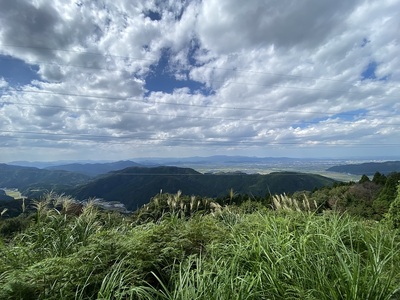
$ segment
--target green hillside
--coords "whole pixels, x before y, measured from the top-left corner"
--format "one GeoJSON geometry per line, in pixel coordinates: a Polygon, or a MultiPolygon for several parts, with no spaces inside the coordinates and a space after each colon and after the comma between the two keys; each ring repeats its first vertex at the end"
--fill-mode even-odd
{"type": "Polygon", "coordinates": [[[359,182],[335,183],[310,192],[276,195],[273,189],[303,189],[307,185],[332,183],[331,179],[311,174],[291,173],[274,173],[266,175],[250,175],[234,173],[215,175],[203,174],[187,168],[160,167],[156,168],[131,168],[109,174],[87,185],[107,193],[118,192],[117,187],[127,193],[143,191],[153,184],[160,184],[164,188],[205,189],[194,193],[215,193],[214,188],[222,190],[230,183],[237,191],[263,192],[262,186],[266,185],[273,195],[267,199],[248,198],[243,201],[235,201],[240,195],[231,191],[232,200],[225,196],[225,202],[215,198],[192,196],[187,192],[170,194],[165,190],[154,193],[149,201],[133,213],[122,213],[98,208],[95,201],[79,202],[69,196],[49,193],[37,200],[28,202],[10,201],[14,206],[0,206],[0,254],[4,259],[0,260],[0,299],[158,299],[162,300],[211,299],[400,299],[400,240],[400,172],[387,175],[376,174],[371,181],[366,175],[359,182]]]}
{"type": "Polygon", "coordinates": [[[140,167],[134,167],[111,173],[104,176],[68,192],[79,199],[94,197],[102,198],[109,201],[119,201],[125,204],[128,209],[135,209],[148,202],[151,197],[160,192],[160,190],[166,193],[174,193],[180,190],[187,195],[195,195],[213,197],[220,197],[227,194],[232,187],[237,193],[258,196],[264,196],[270,193],[290,193],[301,190],[312,190],[316,188],[333,184],[334,180],[319,175],[290,172],[271,173],[266,175],[254,174],[249,175],[241,173],[237,174],[234,173],[218,175],[214,174],[203,174],[189,168],[167,167],[144,168],[140,167]]]}
{"type": "Polygon", "coordinates": [[[79,300],[102,299],[180,300],[195,299],[203,300],[216,299],[220,300],[297,299],[341,300],[346,299],[400,299],[400,244],[399,240],[400,214],[400,187],[388,213],[381,222],[366,220],[333,210],[316,211],[309,201],[300,202],[285,196],[274,196],[274,205],[264,205],[251,201],[238,205],[221,206],[209,199],[194,198],[195,205],[181,206],[183,199],[178,195],[164,195],[171,210],[159,211],[160,198],[156,197],[137,213],[129,215],[100,211],[90,202],[81,207],[78,213],[71,208],[71,197],[52,194],[34,203],[34,211],[30,214],[25,213],[13,218],[0,218],[0,299],[74,299],[79,300]],[[61,204],[55,208],[54,203],[61,204]]]}
{"type": "Polygon", "coordinates": [[[14,199],[13,197],[7,195],[5,191],[2,189],[0,189],[0,201],[10,201],[14,199]]]}
{"type": "Polygon", "coordinates": [[[4,164],[0,164],[0,187],[9,188],[16,188],[20,190],[24,196],[35,196],[35,191],[40,190],[58,190],[60,191],[87,182],[90,178],[89,176],[77,173],[56,170],[52,171],[30,167],[23,167],[4,164]]]}
{"type": "Polygon", "coordinates": [[[337,172],[342,173],[347,173],[357,175],[372,175],[378,172],[384,174],[388,174],[392,172],[400,172],[400,161],[389,161],[385,162],[371,162],[359,164],[352,164],[342,165],[330,167],[327,171],[337,172]]]}

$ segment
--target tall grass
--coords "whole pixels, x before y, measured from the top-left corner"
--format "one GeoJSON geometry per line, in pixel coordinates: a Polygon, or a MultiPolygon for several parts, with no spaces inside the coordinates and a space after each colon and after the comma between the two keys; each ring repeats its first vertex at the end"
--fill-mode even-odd
{"type": "Polygon", "coordinates": [[[315,214],[315,205],[291,202],[284,197],[279,199],[287,208],[283,209],[252,211],[250,201],[243,210],[237,207],[222,207],[193,197],[185,198],[179,194],[169,197],[160,194],[159,201],[152,204],[157,210],[157,217],[145,222],[99,211],[90,203],[77,215],[68,213],[71,201],[67,199],[57,210],[48,201],[37,205],[38,211],[30,226],[0,247],[0,299],[196,299],[400,299],[399,289],[400,285],[400,242],[398,234],[380,223],[358,220],[350,216],[333,213],[315,214]],[[204,213],[205,208],[209,209],[209,214],[204,213]]]}
{"type": "Polygon", "coordinates": [[[333,215],[317,217],[310,215],[287,215],[283,216],[269,214],[247,216],[233,227],[228,240],[221,244],[211,244],[207,257],[190,257],[176,266],[169,285],[163,285],[162,293],[154,291],[159,299],[392,299],[399,296],[399,273],[395,266],[399,264],[399,241],[382,226],[370,226],[358,222],[346,216],[333,215]]]}

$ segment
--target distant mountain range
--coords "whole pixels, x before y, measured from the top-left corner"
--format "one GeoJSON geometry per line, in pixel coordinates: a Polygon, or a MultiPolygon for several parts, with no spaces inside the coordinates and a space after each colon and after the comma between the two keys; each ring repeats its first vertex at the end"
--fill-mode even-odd
{"type": "Polygon", "coordinates": [[[203,157],[197,156],[193,157],[173,158],[137,158],[133,160],[147,166],[156,165],[173,165],[178,166],[184,164],[194,164],[192,165],[200,164],[232,164],[255,163],[286,162],[293,161],[306,160],[310,159],[302,159],[283,157],[257,157],[239,156],[217,155],[212,156],[203,157]]]}
{"type": "Polygon", "coordinates": [[[128,160],[129,161],[121,161],[106,163],[77,163],[61,165],[53,166],[46,167],[45,169],[50,170],[62,170],[66,171],[79,173],[94,177],[103,174],[113,171],[135,166],[143,166],[139,164],[128,160]]]}
{"type": "MultiPolygon", "coordinates": [[[[194,165],[207,165],[211,164],[224,165],[247,164],[266,163],[271,163],[275,164],[302,161],[319,161],[321,160],[309,159],[304,159],[281,157],[257,157],[237,156],[216,155],[212,156],[203,157],[197,156],[193,157],[173,158],[158,158],[154,157],[142,158],[136,158],[128,160],[115,162],[105,161],[67,161],[67,160],[47,162],[14,161],[7,164],[12,165],[51,169],[59,169],[60,167],[64,170],[72,171],[76,171],[75,167],[78,169],[86,169],[80,166],[93,167],[101,167],[101,165],[107,165],[111,166],[115,164],[131,162],[137,166],[146,166],[151,167],[165,165],[173,166],[194,165]]],[[[126,165],[125,167],[136,166],[132,165],[126,165]]]]}
{"type": "Polygon", "coordinates": [[[57,161],[13,161],[6,163],[9,165],[21,166],[26,167],[33,167],[42,169],[47,167],[54,166],[70,164],[76,163],[80,164],[93,163],[107,163],[111,161],[90,161],[84,160],[86,161],[68,160],[59,160],[57,161]]]}
{"type": "Polygon", "coordinates": [[[392,172],[400,172],[400,161],[387,161],[385,162],[372,162],[357,164],[351,164],[334,166],[327,169],[327,171],[343,173],[347,173],[357,175],[372,175],[379,171],[382,174],[388,174],[392,172]]]}
{"type": "Polygon", "coordinates": [[[68,192],[79,199],[94,197],[102,198],[108,201],[119,201],[125,204],[128,209],[135,209],[146,203],[161,190],[164,192],[175,193],[180,189],[184,194],[214,197],[221,197],[228,194],[228,192],[232,187],[237,193],[259,196],[263,196],[269,193],[290,193],[301,190],[310,190],[324,186],[333,184],[335,180],[318,175],[290,172],[278,172],[265,175],[255,174],[234,173],[218,174],[203,174],[189,168],[169,167],[162,166],[150,168],[142,167],[133,167],[118,171],[111,172],[77,188],[68,192]]]}
{"type": "MultiPolygon", "coordinates": [[[[51,165],[43,169],[28,167],[0,164],[0,187],[17,188],[24,196],[37,197],[46,190],[69,194],[81,200],[93,197],[102,198],[108,201],[119,201],[125,204],[131,210],[141,206],[162,190],[164,192],[175,193],[180,189],[184,194],[211,197],[222,197],[227,195],[228,191],[232,188],[238,193],[259,196],[263,196],[269,193],[290,193],[301,190],[310,190],[332,184],[335,180],[315,174],[292,172],[276,172],[265,175],[255,174],[246,174],[242,172],[220,172],[213,174],[203,174],[191,168],[164,166],[157,166],[161,161],[144,162],[118,161],[119,162],[91,163],[72,163],[55,166],[51,165]],[[140,164],[145,163],[146,167],[140,164]]],[[[207,158],[191,158],[183,159],[182,163],[202,163],[207,162],[232,164],[245,162],[251,163],[272,161],[272,158],[261,158],[221,156],[214,156],[207,158]]],[[[293,160],[286,158],[274,158],[275,163],[293,160]]],[[[179,160],[174,162],[179,164],[179,160]]]]}

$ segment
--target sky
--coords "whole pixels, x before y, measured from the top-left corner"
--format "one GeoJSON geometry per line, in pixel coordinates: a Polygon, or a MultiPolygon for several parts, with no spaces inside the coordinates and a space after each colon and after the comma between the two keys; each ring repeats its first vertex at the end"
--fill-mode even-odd
{"type": "Polygon", "coordinates": [[[0,0],[0,163],[18,160],[39,161],[64,160],[118,160],[139,157],[177,157],[223,155],[239,155],[265,157],[304,157],[327,158],[400,156],[400,0],[338,0],[334,1],[296,0],[183,0],[179,1],[119,0],[30,0],[0,0]]]}

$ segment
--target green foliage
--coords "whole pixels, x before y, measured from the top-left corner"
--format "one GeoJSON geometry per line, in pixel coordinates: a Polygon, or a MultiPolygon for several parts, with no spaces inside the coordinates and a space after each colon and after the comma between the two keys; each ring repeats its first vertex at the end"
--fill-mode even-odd
{"type": "Polygon", "coordinates": [[[154,289],[154,299],[389,299],[396,294],[399,284],[394,265],[399,260],[398,251],[399,244],[395,242],[393,235],[385,236],[386,230],[382,227],[372,227],[356,222],[348,217],[333,214],[319,217],[297,213],[285,216],[270,214],[258,214],[248,215],[229,230],[229,240],[209,245],[209,256],[191,256],[175,266],[169,281],[164,281],[159,278],[161,289],[154,289]]]}
{"type": "Polygon", "coordinates": [[[349,185],[345,184],[346,185],[341,184],[337,184],[330,188],[325,188],[314,191],[309,197],[311,201],[316,201],[318,205],[324,204],[326,207],[332,209],[332,210],[341,211],[343,206],[342,203],[344,196],[344,194],[348,191],[349,187],[349,185]]]}
{"type": "Polygon", "coordinates": [[[379,172],[376,172],[373,177],[372,181],[375,183],[380,185],[384,185],[386,183],[387,177],[379,172]]]}
{"type": "Polygon", "coordinates": [[[262,197],[269,193],[292,193],[299,190],[312,190],[316,188],[333,184],[335,180],[318,175],[293,172],[278,172],[264,175],[258,174],[201,174],[192,169],[172,167],[140,168],[129,168],[107,175],[75,189],[72,193],[75,197],[82,199],[90,197],[98,197],[110,201],[119,201],[125,204],[128,209],[134,210],[144,205],[161,190],[165,193],[175,193],[178,189],[187,195],[198,195],[202,197],[209,197],[221,199],[221,205],[236,203],[238,205],[249,198],[241,195],[253,195],[257,197],[262,197]],[[233,186],[232,194],[229,192],[233,186]]]}
{"type": "Polygon", "coordinates": [[[363,174],[359,181],[360,184],[362,184],[366,182],[370,182],[370,180],[368,176],[364,174],[364,176],[363,174]]]}
{"type": "MultiPolygon", "coordinates": [[[[319,214],[287,209],[274,211],[266,208],[262,203],[248,200],[240,205],[222,205],[209,199],[185,196],[180,193],[173,194],[159,193],[135,215],[129,216],[97,211],[90,201],[79,214],[69,213],[70,197],[51,194],[36,203],[37,213],[20,231],[14,233],[0,245],[0,299],[237,299],[395,299],[399,297],[400,279],[400,246],[397,233],[381,223],[356,219],[347,214],[328,211],[319,214]]],[[[292,208],[296,208],[295,198],[291,198],[292,208]]],[[[311,205],[297,203],[297,207],[307,207],[311,205]]]]}
{"type": "Polygon", "coordinates": [[[386,221],[392,229],[400,229],[400,185],[398,185],[397,190],[397,196],[394,201],[390,204],[390,207],[388,212],[385,216],[386,221]]]}
{"type": "Polygon", "coordinates": [[[248,199],[248,200],[241,203],[239,207],[239,213],[246,214],[265,211],[267,207],[267,205],[264,205],[262,200],[254,200],[248,199]]]}
{"type": "Polygon", "coordinates": [[[324,188],[316,191],[309,195],[309,199],[318,203],[318,205],[325,209],[331,209],[340,212],[346,212],[352,215],[372,219],[380,220],[383,216],[382,211],[386,211],[389,207],[389,203],[384,203],[382,209],[377,209],[376,203],[378,195],[381,194],[382,186],[372,181],[365,181],[361,183],[341,184],[337,184],[331,188],[324,188]]]}
{"type": "Polygon", "coordinates": [[[6,192],[2,189],[0,189],[0,202],[6,201],[10,201],[14,200],[14,198],[6,194],[6,192]]]}
{"type": "MultiPolygon", "coordinates": [[[[82,174],[64,171],[39,169],[37,168],[16,166],[4,164],[0,164],[0,187],[9,187],[18,188],[26,196],[30,196],[37,193],[37,190],[54,190],[70,188],[79,184],[82,184],[89,181],[90,177],[82,174]]],[[[39,193],[43,195],[43,192],[39,193]]]]}
{"type": "Polygon", "coordinates": [[[6,238],[9,238],[13,236],[17,233],[23,232],[26,228],[28,228],[31,222],[31,218],[26,216],[27,215],[20,215],[20,216],[12,218],[5,219],[0,221],[0,236],[2,236],[6,238]]]}
{"type": "Polygon", "coordinates": [[[392,172],[396,172],[400,170],[400,161],[387,161],[385,162],[370,162],[358,164],[352,164],[342,165],[331,167],[327,170],[329,171],[345,173],[349,173],[353,174],[360,175],[364,174],[371,175],[378,171],[382,173],[388,174],[392,172]]]}
{"type": "Polygon", "coordinates": [[[387,213],[389,209],[391,202],[396,198],[397,192],[397,187],[398,183],[400,180],[400,173],[392,173],[387,176],[387,178],[385,184],[381,190],[379,194],[375,200],[373,206],[375,210],[380,217],[383,217],[385,213],[387,213]]]}
{"type": "Polygon", "coordinates": [[[23,213],[28,213],[32,212],[32,201],[28,199],[23,198],[21,199],[12,200],[10,201],[0,202],[0,212],[3,212],[0,218],[1,219],[11,218],[16,217],[23,213]]]}

